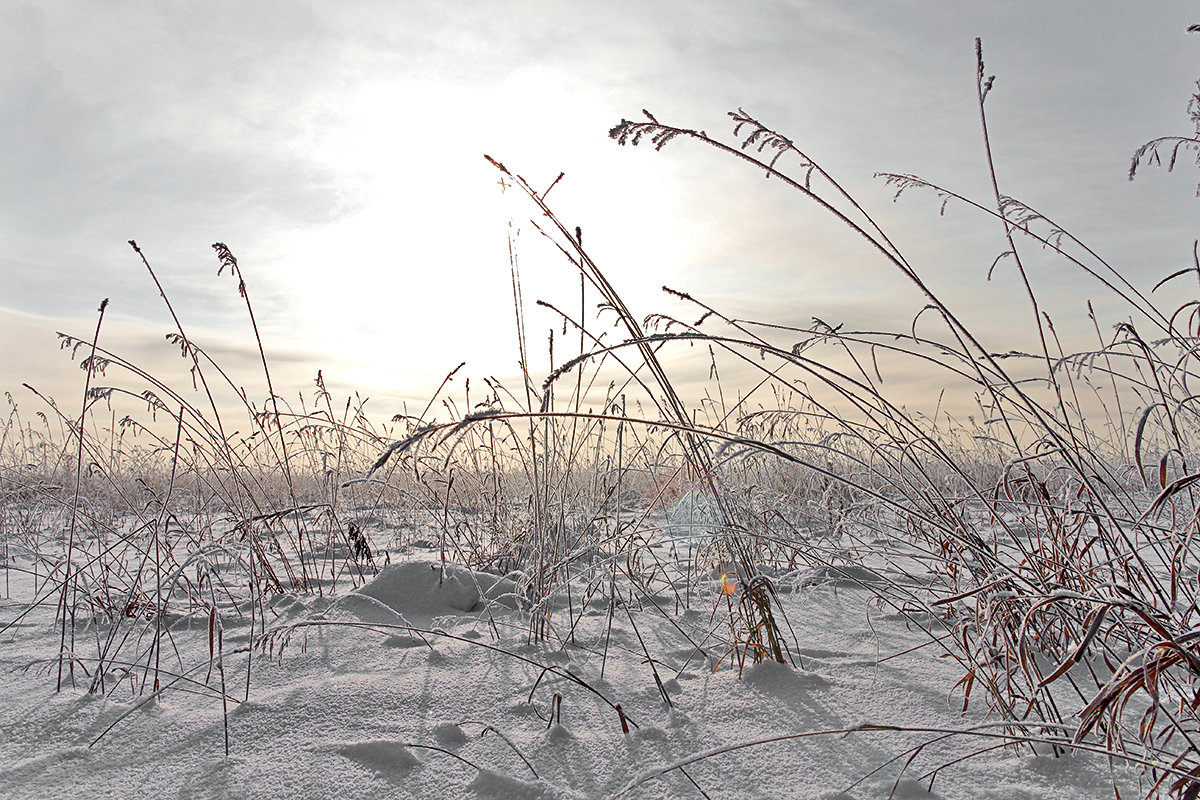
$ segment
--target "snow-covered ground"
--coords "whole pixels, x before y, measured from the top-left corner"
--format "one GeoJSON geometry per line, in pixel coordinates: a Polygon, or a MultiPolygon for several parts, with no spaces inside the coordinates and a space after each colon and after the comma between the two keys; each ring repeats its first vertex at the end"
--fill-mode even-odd
{"type": "MultiPolygon", "coordinates": [[[[984,722],[976,712],[961,717],[962,696],[952,690],[961,673],[908,618],[873,604],[867,588],[821,571],[798,572],[779,581],[782,604],[796,637],[798,669],[768,661],[740,670],[728,651],[730,595],[708,574],[692,590],[692,608],[679,611],[674,593],[646,596],[625,586],[614,603],[600,588],[563,599],[550,610],[546,637],[531,642],[529,616],[506,579],[441,565],[434,553],[408,552],[356,591],[273,597],[264,607],[269,637],[254,650],[247,698],[248,607],[225,603],[218,619],[224,664],[210,657],[210,624],[204,616],[178,619],[163,642],[163,692],[139,691],[146,667],[110,669],[105,696],[87,693],[89,678],[77,670],[75,686],[55,692],[59,638],[52,599],[24,616],[0,636],[0,798],[611,798],[994,798],[998,800],[1111,797],[1113,776],[1105,759],[1085,754],[1056,757],[994,747],[993,739],[875,730],[870,726],[966,729],[984,722]],[[190,672],[176,681],[167,664],[181,664],[190,672]],[[910,759],[913,747],[933,742],[910,759]]],[[[14,574],[0,624],[10,623],[29,608],[14,574]]],[[[82,625],[76,632],[77,648],[105,637],[105,629],[82,625]]]]}

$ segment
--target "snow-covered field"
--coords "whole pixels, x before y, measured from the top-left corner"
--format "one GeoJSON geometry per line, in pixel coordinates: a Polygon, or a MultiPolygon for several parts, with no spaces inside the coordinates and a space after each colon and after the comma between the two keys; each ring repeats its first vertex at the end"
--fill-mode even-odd
{"type": "MultiPolygon", "coordinates": [[[[1094,798],[1112,795],[1114,775],[1105,759],[1087,754],[1038,755],[977,736],[943,736],[929,729],[994,731],[973,710],[962,717],[961,672],[930,643],[941,631],[874,603],[862,577],[809,568],[778,577],[779,596],[795,637],[797,669],[770,661],[740,666],[729,650],[731,609],[737,605],[739,586],[724,594],[717,574],[694,578],[687,610],[673,590],[645,594],[626,584],[585,587],[551,605],[544,638],[531,640],[529,614],[510,580],[441,564],[436,550],[389,553],[391,564],[355,591],[346,583],[317,592],[265,598],[254,621],[249,603],[218,599],[219,615],[175,617],[160,653],[162,691],[155,694],[146,659],[131,668],[110,664],[103,695],[87,692],[91,679],[80,670],[56,693],[59,639],[54,597],[30,611],[31,578],[12,568],[0,620],[6,628],[0,641],[0,798],[619,798],[1094,798]],[[928,729],[924,732],[879,730],[876,726],[928,729]]],[[[75,646],[96,652],[110,632],[105,626],[77,625],[75,646]]],[[[143,621],[127,635],[150,640],[155,623],[143,621]]]]}

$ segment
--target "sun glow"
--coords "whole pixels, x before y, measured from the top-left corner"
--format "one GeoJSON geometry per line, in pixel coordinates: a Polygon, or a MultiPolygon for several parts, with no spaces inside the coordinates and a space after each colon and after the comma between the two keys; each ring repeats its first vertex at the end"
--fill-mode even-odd
{"type": "MultiPolygon", "coordinates": [[[[517,362],[508,244],[515,241],[530,329],[539,330],[557,323],[533,301],[578,296],[578,275],[529,225],[531,204],[481,157],[492,153],[537,186],[549,186],[561,170],[570,173],[554,190],[567,218],[588,230],[591,220],[620,236],[596,236],[588,248],[615,273],[646,274],[645,264],[676,261],[652,222],[606,173],[637,168],[619,147],[583,165],[569,142],[586,136],[603,137],[609,118],[604,110],[575,108],[569,87],[540,70],[524,70],[490,87],[378,81],[343,98],[312,146],[312,156],[340,177],[347,214],[331,224],[297,233],[283,244],[285,273],[301,285],[319,290],[296,291],[293,300],[305,325],[297,333],[307,347],[337,359],[340,373],[330,372],[331,381],[360,385],[433,384],[462,359],[489,374],[515,373],[517,362]],[[550,122],[572,128],[572,136],[543,135],[550,122]],[[545,105],[547,94],[557,101],[550,121],[545,105]],[[496,126],[480,130],[479,118],[496,119],[496,126]]],[[[646,306],[657,301],[657,285],[642,287],[627,279],[629,299],[646,306]]],[[[638,204],[655,201],[667,188],[639,177],[638,204]]],[[[536,366],[538,353],[531,344],[531,361],[536,366]]]]}

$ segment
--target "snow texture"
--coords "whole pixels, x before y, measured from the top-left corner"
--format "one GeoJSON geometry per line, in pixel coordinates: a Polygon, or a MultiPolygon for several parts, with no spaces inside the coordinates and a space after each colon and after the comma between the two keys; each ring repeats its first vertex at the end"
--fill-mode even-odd
{"type": "MultiPolygon", "coordinates": [[[[118,686],[105,696],[89,695],[84,674],[59,694],[46,653],[57,649],[52,607],[37,608],[3,635],[0,734],[0,798],[196,798],[626,798],[869,798],[1005,800],[1079,799],[1111,796],[1111,773],[1103,759],[1080,754],[1057,758],[988,748],[992,742],[881,730],[848,731],[864,724],[965,729],[981,718],[959,716],[963,699],[951,691],[961,674],[930,645],[931,635],[903,616],[873,607],[862,584],[834,574],[796,574],[781,598],[797,640],[797,668],[772,662],[743,664],[715,642],[728,608],[716,580],[692,590],[693,608],[669,619],[660,609],[675,610],[676,595],[622,595],[619,606],[598,595],[550,610],[551,636],[532,642],[517,582],[432,561],[413,560],[384,567],[371,583],[341,596],[276,597],[270,607],[273,641],[255,653],[246,697],[247,620],[233,607],[223,610],[230,756],[224,754],[225,723],[216,669],[207,675],[207,627],[180,619],[170,634],[184,664],[201,666],[151,699],[137,692],[145,670],[112,671],[118,686]],[[934,770],[976,750],[976,757],[934,770]],[[623,733],[618,702],[631,728],[623,733]]],[[[6,622],[28,608],[24,602],[3,600],[0,607],[6,622]]],[[[96,633],[84,627],[79,647],[96,633]]]]}

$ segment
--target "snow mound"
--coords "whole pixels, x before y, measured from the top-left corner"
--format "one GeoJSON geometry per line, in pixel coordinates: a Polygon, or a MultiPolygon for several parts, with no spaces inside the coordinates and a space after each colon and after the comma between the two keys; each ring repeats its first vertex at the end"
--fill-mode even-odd
{"type": "Polygon", "coordinates": [[[824,685],[828,682],[815,673],[799,671],[779,662],[768,660],[754,665],[744,671],[743,678],[744,683],[766,694],[778,696],[796,695],[824,685]]]}
{"type": "Polygon", "coordinates": [[[897,800],[938,800],[939,795],[933,792],[921,781],[911,778],[903,777],[897,783],[893,796],[897,800]]]}
{"type": "Polygon", "coordinates": [[[853,565],[837,565],[814,567],[802,570],[797,575],[797,582],[803,586],[830,584],[835,586],[846,587],[868,586],[886,581],[894,581],[898,579],[892,575],[885,576],[879,571],[870,567],[853,565]]]}
{"type": "Polygon", "coordinates": [[[441,723],[434,728],[434,736],[440,744],[448,746],[454,746],[466,744],[469,740],[466,734],[458,724],[450,723],[441,723]]]}
{"type": "Polygon", "coordinates": [[[700,490],[692,490],[680,496],[665,509],[666,525],[676,528],[689,529],[693,535],[712,535],[712,529],[721,524],[721,512],[716,498],[710,493],[700,490]]]}
{"type": "Polygon", "coordinates": [[[405,621],[416,626],[427,625],[435,616],[459,616],[478,611],[491,603],[514,609],[519,605],[518,587],[513,581],[490,574],[474,572],[457,565],[423,561],[413,561],[385,566],[371,581],[340,600],[337,605],[358,615],[368,622],[395,623],[405,621]]]}
{"type": "Polygon", "coordinates": [[[481,797],[508,800],[554,800],[566,796],[546,784],[529,782],[482,768],[469,784],[469,788],[481,797]]]}
{"type": "Polygon", "coordinates": [[[373,740],[361,742],[344,744],[334,748],[334,751],[353,761],[384,776],[394,776],[401,777],[410,770],[420,765],[420,761],[403,743],[386,740],[373,740]]]}

